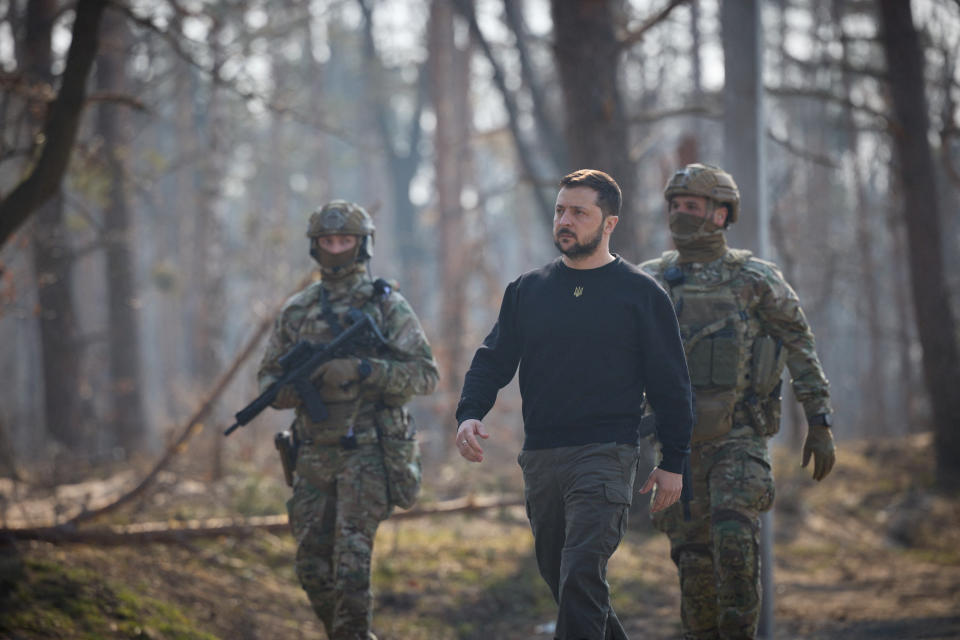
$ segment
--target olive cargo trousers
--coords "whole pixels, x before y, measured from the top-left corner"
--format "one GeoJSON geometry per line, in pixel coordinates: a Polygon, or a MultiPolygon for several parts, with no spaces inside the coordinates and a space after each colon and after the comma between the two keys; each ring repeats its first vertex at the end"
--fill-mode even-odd
{"type": "Polygon", "coordinates": [[[614,443],[600,443],[580,446],[522,451],[518,458],[524,477],[526,507],[535,542],[535,551],[539,570],[558,604],[555,638],[559,640],[626,640],[627,636],[610,603],[609,586],[606,581],[607,562],[618,546],[623,536],[632,495],[639,453],[639,447],[614,443]]]}

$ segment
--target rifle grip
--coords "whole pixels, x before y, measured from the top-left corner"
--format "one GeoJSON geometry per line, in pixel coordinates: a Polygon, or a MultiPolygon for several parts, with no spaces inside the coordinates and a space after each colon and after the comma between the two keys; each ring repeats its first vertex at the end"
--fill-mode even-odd
{"type": "Polygon", "coordinates": [[[329,413],[320,396],[316,388],[309,379],[300,378],[292,382],[295,388],[311,421],[316,422],[320,422],[328,419],[329,413]]]}

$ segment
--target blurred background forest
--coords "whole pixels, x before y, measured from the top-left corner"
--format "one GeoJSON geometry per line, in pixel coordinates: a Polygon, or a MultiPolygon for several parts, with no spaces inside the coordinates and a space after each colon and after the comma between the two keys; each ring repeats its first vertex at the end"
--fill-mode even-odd
{"type": "MultiPolygon", "coordinates": [[[[313,271],[304,230],[310,212],[334,197],[357,201],[372,213],[377,226],[373,273],[396,280],[420,317],[442,370],[439,390],[413,404],[427,465],[425,499],[520,489],[512,463],[522,430],[517,390],[508,386],[488,422],[499,440],[491,447],[504,472],[464,470],[452,447],[453,410],[472,351],[492,326],[506,282],[554,257],[550,224],[558,177],[581,166],[605,169],[621,182],[625,204],[613,249],[635,263],[671,249],[661,189],[674,169],[696,160],[722,165],[740,182],[745,208],[729,240],[777,262],[800,295],[832,388],[838,442],[934,434],[937,480],[945,488],[960,486],[960,405],[956,318],[960,296],[960,2],[953,0],[772,0],[749,2],[698,0],[0,0],[0,474],[4,525],[48,525],[105,504],[140,481],[157,460],[176,472],[168,483],[280,475],[270,438],[291,416],[270,411],[227,440],[220,433],[254,395],[263,336],[281,304],[313,271]],[[33,513],[23,503],[32,491],[96,478],[119,477],[103,494],[85,488],[33,513]]],[[[800,408],[787,398],[780,441],[795,452],[806,429],[800,408]]]]}

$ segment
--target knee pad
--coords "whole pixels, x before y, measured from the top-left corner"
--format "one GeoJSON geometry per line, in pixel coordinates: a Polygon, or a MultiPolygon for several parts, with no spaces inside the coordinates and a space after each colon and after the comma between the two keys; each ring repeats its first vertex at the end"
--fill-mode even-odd
{"type": "Polygon", "coordinates": [[[733,510],[719,510],[713,514],[712,524],[713,550],[715,557],[718,603],[722,609],[738,610],[746,612],[757,608],[759,600],[759,553],[758,520],[733,510]]]}

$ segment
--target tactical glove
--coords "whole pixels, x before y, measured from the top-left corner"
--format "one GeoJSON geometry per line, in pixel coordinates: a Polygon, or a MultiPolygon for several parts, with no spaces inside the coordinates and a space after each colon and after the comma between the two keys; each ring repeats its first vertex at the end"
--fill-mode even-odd
{"type": "Polygon", "coordinates": [[[280,389],[271,405],[274,408],[279,410],[293,408],[299,405],[301,401],[299,395],[291,385],[286,385],[280,389]]]}
{"type": "Polygon", "coordinates": [[[322,400],[326,402],[348,402],[356,400],[359,396],[360,390],[359,384],[362,378],[361,371],[361,360],[354,357],[349,357],[330,360],[320,365],[314,372],[311,377],[320,394],[322,400]]]}
{"type": "Polygon", "coordinates": [[[806,469],[812,453],[814,461],[813,479],[819,481],[828,475],[835,463],[835,446],[830,428],[824,425],[810,425],[808,429],[802,452],[802,467],[806,469]]]}
{"type": "Polygon", "coordinates": [[[362,376],[363,385],[366,389],[373,390],[378,392],[384,390],[388,381],[388,376],[389,366],[385,360],[381,359],[369,359],[363,361],[363,378],[362,376]]]}

